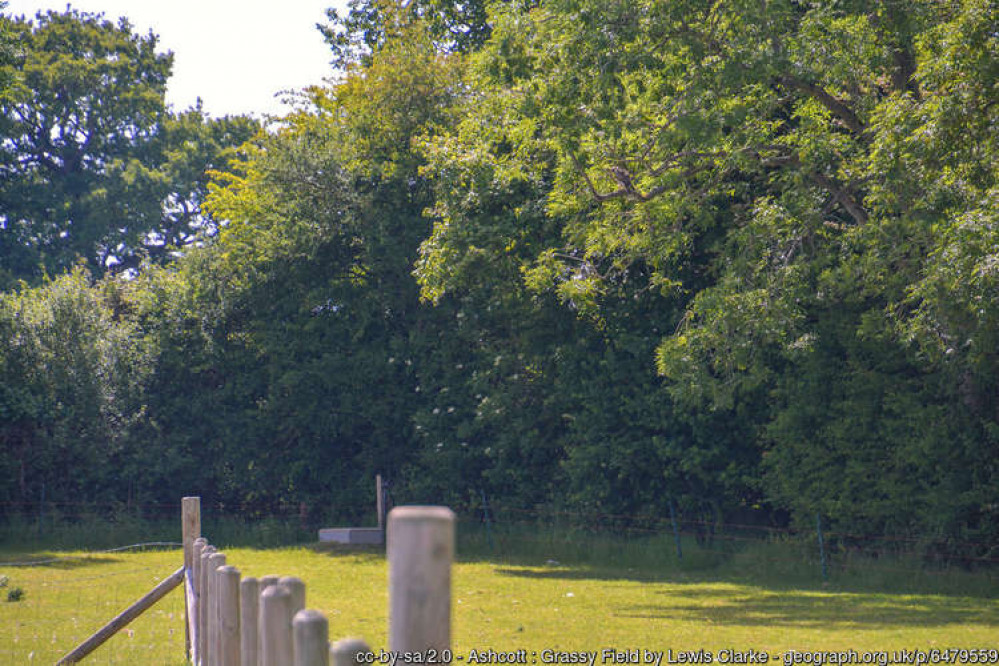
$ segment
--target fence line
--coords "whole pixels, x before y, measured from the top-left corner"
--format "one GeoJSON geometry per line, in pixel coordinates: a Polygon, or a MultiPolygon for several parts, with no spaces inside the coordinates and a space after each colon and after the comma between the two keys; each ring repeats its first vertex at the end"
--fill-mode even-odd
{"type": "MultiPolygon", "coordinates": [[[[576,519],[585,522],[600,519],[641,522],[668,527],[673,520],[669,517],[661,517],[649,514],[628,514],[594,511],[578,511],[547,509],[528,509],[491,504],[488,508],[489,513],[494,514],[506,512],[541,518],[551,518],[560,517],[576,519]]],[[[996,546],[993,542],[985,540],[975,540],[966,538],[956,539],[940,535],[921,535],[911,536],[863,534],[833,530],[827,530],[824,535],[870,541],[896,542],[914,544],[943,541],[955,546],[996,546]]],[[[678,521],[681,525],[708,527],[720,526],[729,529],[762,532],[791,536],[797,536],[810,530],[804,528],[782,527],[700,519],[682,518],[678,521]]],[[[628,527],[626,529],[640,530],[644,528],[628,527]]]]}
{"type": "Polygon", "coordinates": [[[141,549],[152,547],[171,547],[173,548],[183,546],[178,542],[163,542],[159,541],[134,544],[96,551],[91,551],[84,555],[72,556],[64,556],[40,560],[32,560],[20,562],[0,562],[0,567],[22,567],[41,566],[66,561],[73,561],[91,559],[96,555],[122,552],[130,550],[141,549]]]}
{"type": "MultiPolygon", "coordinates": [[[[353,638],[330,643],[328,619],[319,611],[306,608],[306,586],[300,579],[288,576],[242,577],[238,568],[196,531],[200,526],[200,503],[198,498],[185,498],[183,504],[185,559],[184,571],[187,613],[188,657],[195,666],[321,666],[354,664],[357,653],[370,651],[364,642],[353,638]]],[[[455,514],[445,507],[408,506],[394,508],[387,516],[387,555],[389,570],[389,651],[424,654],[428,663],[450,662],[451,567],[454,556],[455,514]]]]}
{"type": "MultiPolygon", "coordinates": [[[[647,534],[677,533],[706,541],[759,542],[781,537],[800,540],[804,537],[817,537],[814,529],[745,524],[707,519],[676,519],[672,516],[635,515],[600,512],[559,510],[546,508],[530,509],[490,504],[487,508],[484,504],[478,507],[478,512],[489,530],[495,524],[511,524],[534,525],[545,523],[567,527],[577,526],[592,532],[602,528],[610,531],[647,534]],[[566,519],[565,525],[559,519],[566,519]]],[[[939,534],[906,536],[894,535],[857,534],[823,527],[824,538],[834,546],[834,550],[864,550],[874,548],[891,548],[900,552],[918,547],[935,548],[932,560],[973,564],[999,564],[999,546],[991,541],[954,538],[939,534]],[[965,552],[954,552],[961,547],[965,552]]],[[[823,516],[824,523],[828,516],[823,516]]]]}
{"type": "MultiPolygon", "coordinates": [[[[515,514],[542,519],[554,519],[562,517],[582,523],[603,522],[623,522],[617,529],[640,530],[632,523],[640,523],[661,527],[663,531],[671,530],[672,518],[648,513],[640,514],[548,508],[534,508],[506,507],[491,500],[487,511],[495,517],[504,514],[515,514]]],[[[938,544],[956,547],[979,548],[987,551],[996,549],[996,543],[988,539],[960,538],[937,534],[894,535],[888,534],[868,534],[828,529],[823,531],[826,537],[839,539],[892,544],[938,544]]],[[[177,503],[146,503],[59,501],[2,501],[0,507],[40,508],[81,507],[130,511],[143,513],[144,508],[157,510],[139,517],[146,518],[176,515],[177,503]]],[[[726,530],[748,531],[795,537],[813,531],[807,527],[778,527],[771,525],[742,523],[692,517],[686,518],[677,511],[677,521],[685,530],[718,526],[726,530]]],[[[237,502],[214,502],[210,507],[220,515],[229,516],[266,513],[270,517],[301,515],[302,503],[282,501],[273,503],[237,502]]],[[[465,514],[475,514],[484,510],[485,506],[472,503],[465,507],[465,514]]],[[[62,513],[61,518],[81,517],[88,514],[80,513],[68,514],[62,513]]],[[[30,520],[38,516],[28,513],[14,514],[30,520]]]]}

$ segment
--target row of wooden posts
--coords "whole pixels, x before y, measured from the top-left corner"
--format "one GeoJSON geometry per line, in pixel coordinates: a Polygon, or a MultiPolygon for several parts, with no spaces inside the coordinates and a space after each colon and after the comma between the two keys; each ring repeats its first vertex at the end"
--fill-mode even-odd
{"type": "MultiPolygon", "coordinates": [[[[300,579],[288,576],[242,577],[239,570],[227,562],[226,556],[200,535],[200,498],[192,497],[183,499],[183,513],[189,659],[198,666],[342,666],[360,662],[360,654],[371,651],[360,639],[347,639],[329,644],[327,618],[319,611],[306,608],[306,586],[300,579]]],[[[454,552],[454,514],[447,507],[397,507],[388,514],[386,540],[389,571],[389,652],[443,655],[450,649],[451,566],[454,552]]]]}
{"type": "MultiPolygon", "coordinates": [[[[300,578],[285,576],[244,577],[201,533],[200,497],[184,497],[182,503],[184,566],[66,655],[58,664],[76,664],[175,587],[184,585],[186,600],[185,633],[188,660],[196,666],[330,666],[375,662],[367,645],[359,639],[346,639],[330,644],[327,618],[317,610],[306,609],[306,586],[300,578]]],[[[443,662],[450,653],[451,567],[454,551],[455,514],[445,507],[397,507],[388,514],[386,540],[389,575],[389,654],[420,653],[425,663],[443,662]]],[[[331,559],[331,575],[337,575],[331,559]]]]}

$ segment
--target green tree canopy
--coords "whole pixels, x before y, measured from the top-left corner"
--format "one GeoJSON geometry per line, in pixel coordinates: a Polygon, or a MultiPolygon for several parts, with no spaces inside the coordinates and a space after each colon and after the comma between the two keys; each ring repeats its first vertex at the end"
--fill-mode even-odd
{"type": "Polygon", "coordinates": [[[473,286],[482,267],[514,266],[505,276],[589,316],[620,312],[621,297],[643,300],[664,297],[678,313],[662,332],[656,359],[678,409],[691,416],[712,413],[717,424],[733,415],[761,434],[744,443],[772,463],[768,496],[807,515],[817,509],[851,507],[837,513],[883,521],[902,504],[910,507],[901,523],[994,525],[994,503],[982,500],[995,477],[996,423],[992,214],[996,189],[995,121],[996,7],[990,1],[838,4],[552,1],[526,12],[497,5],[489,41],[470,59],[468,110],[456,129],[426,145],[443,187],[433,234],[424,245],[417,273],[429,299],[473,286]],[[917,430],[939,445],[933,460],[950,472],[916,487],[902,481],[928,446],[912,444],[917,430]],[[952,420],[973,433],[958,443],[947,432],[900,424],[933,422],[934,405],[952,408],[952,420]],[[510,200],[509,193],[541,190],[548,227],[533,224],[530,199],[510,200]],[[864,479],[880,461],[893,460],[887,488],[872,492],[864,479]],[[919,494],[941,498],[933,517],[914,509],[919,494]],[[869,450],[868,465],[851,467],[849,451],[869,450]],[[501,192],[506,213],[487,215],[492,195],[501,192]],[[843,369],[812,385],[818,367],[843,369]],[[962,488],[961,508],[945,501],[962,488]],[[912,372],[920,381],[892,384],[912,372]],[[967,477],[968,466],[988,471],[967,477]]]}
{"type": "Polygon", "coordinates": [[[72,11],[40,13],[33,19],[3,19],[13,33],[18,55],[3,72],[14,81],[0,96],[0,240],[3,275],[0,285],[17,278],[36,280],[41,273],[59,274],[82,257],[96,275],[112,268],[134,268],[145,254],[164,256],[166,245],[185,242],[205,224],[196,211],[205,186],[205,166],[224,166],[224,150],[245,141],[256,129],[255,123],[242,119],[208,120],[198,109],[174,117],[166,112],[164,95],[173,55],[158,52],[156,35],[137,36],[125,18],[114,23],[96,15],[72,11]]]}
{"type": "Polygon", "coordinates": [[[451,0],[419,0],[399,5],[389,0],[349,0],[345,14],[333,7],[326,10],[328,22],[317,26],[324,36],[334,55],[333,64],[344,70],[359,63],[369,64],[373,54],[384,47],[387,41],[397,34],[401,21],[422,20],[437,50],[444,52],[469,52],[481,46],[489,36],[490,28],[487,19],[487,3],[482,0],[461,1],[451,0]]]}

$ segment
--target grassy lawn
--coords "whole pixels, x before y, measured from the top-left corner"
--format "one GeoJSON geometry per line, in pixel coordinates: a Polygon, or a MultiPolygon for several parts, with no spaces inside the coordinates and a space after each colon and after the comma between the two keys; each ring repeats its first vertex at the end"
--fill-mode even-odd
{"type": "MultiPolygon", "coordinates": [[[[602,650],[606,648],[671,650],[765,650],[774,656],[786,650],[894,650],[938,647],[999,648],[999,603],[994,575],[938,572],[917,576],[907,571],[892,579],[889,572],[842,573],[826,583],[793,567],[777,570],[777,562],[757,552],[730,557],[722,564],[708,566],[691,555],[681,563],[648,566],[622,552],[618,558],[599,558],[612,565],[547,560],[527,549],[518,556],[466,555],[453,571],[453,640],[456,656],[474,649],[541,651],[545,649],[602,650]]],[[[0,599],[0,664],[51,663],[181,565],[179,549],[153,552],[107,554],[31,568],[0,568],[10,580],[0,599]],[[21,601],[6,603],[6,592],[16,586],[25,592],[21,601]]],[[[386,646],[387,569],[381,553],[296,547],[273,549],[226,548],[227,559],[246,576],[297,575],[307,583],[307,606],[323,611],[329,619],[331,637],[362,636],[376,649],[386,646]]],[[[92,656],[90,663],[141,664],[183,664],[183,601],[178,589],[92,656]]],[[[0,553],[0,561],[83,553],[0,553]]]]}

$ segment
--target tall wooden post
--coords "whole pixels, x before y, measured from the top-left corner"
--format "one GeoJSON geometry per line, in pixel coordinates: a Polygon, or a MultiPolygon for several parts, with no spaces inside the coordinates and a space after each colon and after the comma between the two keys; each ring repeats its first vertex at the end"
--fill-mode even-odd
{"type": "Polygon", "coordinates": [[[821,514],[817,512],[816,517],[817,532],[821,563],[821,572],[823,580],[828,580],[828,575],[827,558],[823,534],[822,525],[821,514]]]}
{"type": "Polygon", "coordinates": [[[194,660],[194,654],[192,648],[192,636],[191,632],[193,613],[192,604],[196,598],[193,581],[194,559],[194,541],[201,536],[200,497],[183,497],[182,502],[182,539],[184,555],[185,583],[185,651],[189,660],[194,660]]]}
{"type": "Polygon", "coordinates": [[[195,539],[201,537],[201,526],[200,497],[184,497],[182,500],[182,528],[184,555],[184,564],[185,568],[190,569],[193,565],[193,546],[195,539]]]}
{"type": "Polygon", "coordinates": [[[439,652],[450,648],[451,574],[451,567],[454,551],[454,513],[446,507],[409,506],[394,508],[388,515],[387,548],[389,567],[389,649],[395,652],[413,652],[435,649],[439,652]]]}

